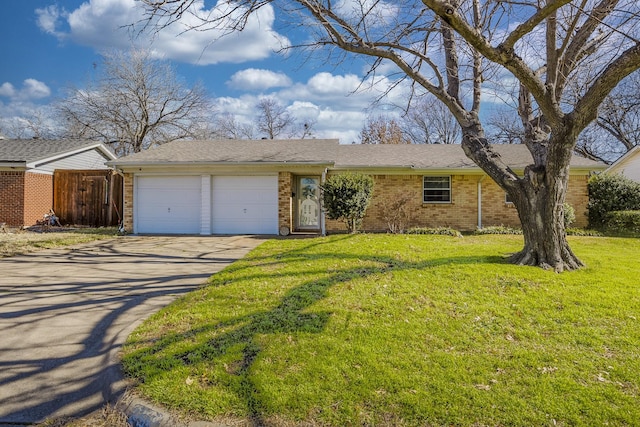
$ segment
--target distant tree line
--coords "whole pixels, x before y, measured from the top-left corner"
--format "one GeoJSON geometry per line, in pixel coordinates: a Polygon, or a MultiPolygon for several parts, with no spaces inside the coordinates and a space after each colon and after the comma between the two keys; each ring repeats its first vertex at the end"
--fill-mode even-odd
{"type": "MultiPolygon", "coordinates": [[[[154,58],[147,50],[115,51],[103,53],[101,64],[94,64],[95,76],[82,87],[68,87],[64,98],[49,106],[39,108],[28,115],[11,120],[0,117],[0,135],[15,138],[38,138],[42,139],[79,138],[99,140],[112,147],[117,155],[126,155],[176,139],[269,139],[314,138],[316,121],[298,119],[274,97],[262,97],[257,104],[255,121],[248,123],[228,112],[215,111],[201,83],[187,88],[167,62],[154,58]]],[[[622,81],[599,107],[597,119],[580,134],[574,152],[587,158],[610,163],[640,143],[640,72],[635,72],[622,81]]],[[[461,130],[451,112],[431,95],[414,98],[402,112],[391,115],[372,115],[367,118],[356,142],[366,144],[458,144],[462,137],[461,130]]],[[[523,143],[524,130],[515,110],[506,108],[489,119],[488,133],[494,143],[515,144],[523,143]]]]}

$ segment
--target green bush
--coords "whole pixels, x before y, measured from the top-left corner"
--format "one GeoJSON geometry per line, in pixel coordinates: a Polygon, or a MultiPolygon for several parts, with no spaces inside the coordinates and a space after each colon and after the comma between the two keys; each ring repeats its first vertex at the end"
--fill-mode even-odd
{"type": "Polygon", "coordinates": [[[588,183],[589,200],[588,207],[588,211],[589,227],[599,229],[606,228],[606,223],[609,212],[617,211],[640,210],[640,184],[630,179],[620,175],[602,174],[592,176],[588,183]]]}
{"type": "Polygon", "coordinates": [[[596,237],[603,237],[602,233],[596,230],[591,229],[573,228],[567,228],[566,230],[566,234],[571,236],[596,237]]]}
{"type": "Polygon", "coordinates": [[[418,234],[441,235],[446,235],[456,237],[463,237],[461,233],[454,229],[446,227],[438,227],[434,228],[422,227],[415,227],[407,230],[406,234],[418,234]]]}
{"type": "Polygon", "coordinates": [[[575,209],[569,204],[565,202],[563,206],[564,210],[564,223],[565,229],[569,228],[572,223],[575,222],[576,217],[575,213],[575,209]]]}
{"type": "Polygon", "coordinates": [[[489,226],[474,230],[474,234],[479,235],[522,235],[522,230],[518,228],[514,228],[500,225],[502,226],[489,226]]]}
{"type": "Polygon", "coordinates": [[[640,233],[640,210],[628,210],[626,211],[617,211],[609,212],[605,224],[605,228],[608,232],[624,234],[629,233],[636,234],[640,233]]]}
{"type": "Polygon", "coordinates": [[[347,226],[347,230],[351,233],[355,233],[361,224],[373,193],[374,182],[371,176],[359,173],[346,173],[344,174],[330,175],[321,187],[324,206],[326,210],[328,218],[335,220],[343,220],[347,226]]]}

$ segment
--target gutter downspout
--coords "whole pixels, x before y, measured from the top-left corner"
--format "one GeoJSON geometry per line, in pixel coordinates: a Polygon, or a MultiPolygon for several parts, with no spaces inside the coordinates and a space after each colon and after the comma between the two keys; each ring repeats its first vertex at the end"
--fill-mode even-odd
{"type": "Polygon", "coordinates": [[[486,177],[486,175],[484,175],[478,180],[477,185],[477,227],[478,229],[482,229],[482,182],[486,177]]]}
{"type": "MultiPolygon", "coordinates": [[[[325,212],[323,204],[323,198],[321,197],[319,198],[320,210],[320,216],[321,234],[322,236],[326,236],[325,216],[325,212]]],[[[321,184],[324,184],[326,177],[328,169],[326,167],[322,173],[321,180],[321,184]]]]}

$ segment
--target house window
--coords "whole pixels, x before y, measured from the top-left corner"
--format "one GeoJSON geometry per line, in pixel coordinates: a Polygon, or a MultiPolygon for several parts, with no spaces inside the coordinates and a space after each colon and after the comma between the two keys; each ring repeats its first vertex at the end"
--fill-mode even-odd
{"type": "Polygon", "coordinates": [[[451,203],[451,176],[423,176],[423,203],[451,203]]]}
{"type": "Polygon", "coordinates": [[[509,194],[505,192],[505,203],[508,204],[513,204],[513,202],[509,194]]]}

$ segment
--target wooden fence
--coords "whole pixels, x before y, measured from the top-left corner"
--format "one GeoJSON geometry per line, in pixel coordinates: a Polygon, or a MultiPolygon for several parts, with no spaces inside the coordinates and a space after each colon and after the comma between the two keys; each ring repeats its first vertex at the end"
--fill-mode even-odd
{"type": "Polygon", "coordinates": [[[107,226],[115,226],[119,224],[122,216],[123,194],[122,176],[112,170],[55,170],[54,175],[54,210],[60,221],[64,225],[107,226]]]}

